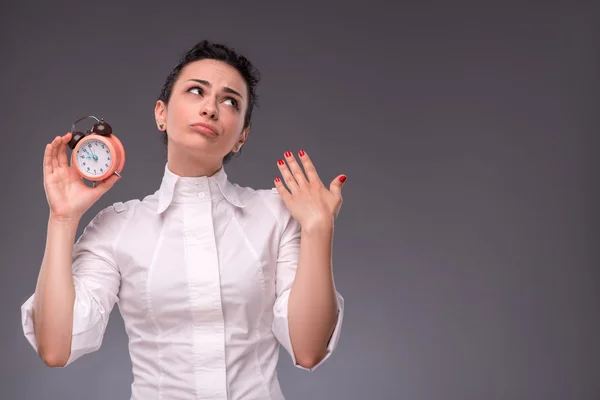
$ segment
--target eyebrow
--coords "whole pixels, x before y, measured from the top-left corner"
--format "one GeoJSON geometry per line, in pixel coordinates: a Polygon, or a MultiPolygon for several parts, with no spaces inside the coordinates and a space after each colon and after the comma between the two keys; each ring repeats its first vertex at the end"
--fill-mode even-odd
{"type": "MultiPolygon", "coordinates": [[[[233,89],[229,87],[225,87],[223,90],[225,91],[223,92],[234,94],[238,96],[243,99],[243,97],[240,93],[233,89]]],[[[191,79],[188,81],[194,81],[198,83],[202,84],[209,87],[212,87],[211,83],[209,81],[198,79],[191,79]]]]}

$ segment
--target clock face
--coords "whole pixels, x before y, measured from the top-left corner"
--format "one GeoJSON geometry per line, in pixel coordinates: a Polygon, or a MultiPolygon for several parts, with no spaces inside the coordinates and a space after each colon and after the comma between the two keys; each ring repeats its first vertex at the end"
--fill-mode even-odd
{"type": "Polygon", "coordinates": [[[76,153],[77,165],[81,171],[91,176],[99,176],[104,174],[111,167],[113,158],[109,149],[102,141],[94,139],[90,139],[80,146],[76,153]]]}

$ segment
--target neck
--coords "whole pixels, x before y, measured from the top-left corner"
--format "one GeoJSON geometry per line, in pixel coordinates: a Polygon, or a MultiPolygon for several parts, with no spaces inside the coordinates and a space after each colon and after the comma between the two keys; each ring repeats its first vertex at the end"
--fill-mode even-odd
{"type": "Polygon", "coordinates": [[[181,152],[175,155],[171,150],[173,146],[169,146],[168,153],[168,167],[171,172],[181,177],[189,177],[212,176],[222,168],[222,160],[215,161],[207,158],[202,159],[192,155],[181,152]]]}

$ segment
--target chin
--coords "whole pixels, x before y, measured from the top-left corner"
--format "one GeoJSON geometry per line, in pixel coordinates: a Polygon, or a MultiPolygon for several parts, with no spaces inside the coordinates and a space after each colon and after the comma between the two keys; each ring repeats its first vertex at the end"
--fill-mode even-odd
{"type": "Polygon", "coordinates": [[[202,137],[198,138],[185,138],[188,140],[173,142],[168,146],[173,146],[173,152],[179,154],[184,155],[185,157],[202,159],[211,158],[223,158],[218,156],[220,153],[227,154],[225,150],[221,150],[216,144],[209,141],[202,137]]]}
{"type": "Polygon", "coordinates": [[[178,138],[175,142],[179,148],[186,149],[192,148],[197,150],[201,150],[206,149],[206,150],[213,149],[218,143],[212,138],[205,137],[204,135],[196,133],[190,133],[192,134],[187,134],[183,137],[178,138]]]}

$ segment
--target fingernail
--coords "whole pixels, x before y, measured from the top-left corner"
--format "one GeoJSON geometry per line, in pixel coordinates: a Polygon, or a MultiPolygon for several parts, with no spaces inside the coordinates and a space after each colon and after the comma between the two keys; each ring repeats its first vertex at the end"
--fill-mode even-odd
{"type": "Polygon", "coordinates": [[[278,177],[276,177],[275,180],[276,182],[280,182],[280,178],[278,177]]]}
{"type": "Polygon", "coordinates": [[[299,153],[300,156],[304,156],[305,154],[306,153],[302,150],[300,150],[299,153]]]}
{"type": "Polygon", "coordinates": [[[278,159],[278,164],[280,165],[284,165],[284,161],[280,159],[279,161],[278,159]]]}
{"type": "Polygon", "coordinates": [[[343,183],[345,182],[347,177],[346,176],[342,176],[338,179],[343,183]]]}
{"type": "Polygon", "coordinates": [[[292,153],[290,151],[286,151],[285,154],[286,157],[291,157],[292,153]]]}

